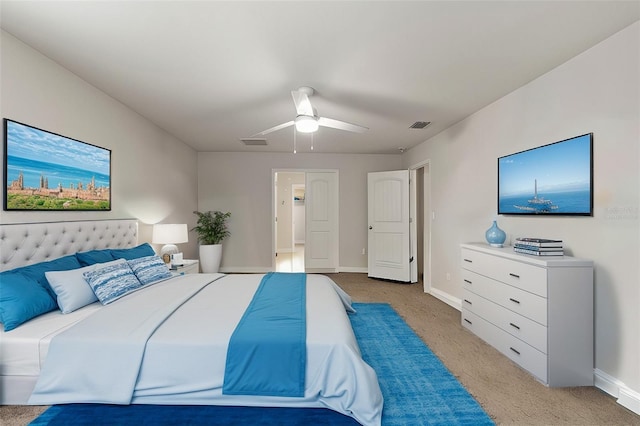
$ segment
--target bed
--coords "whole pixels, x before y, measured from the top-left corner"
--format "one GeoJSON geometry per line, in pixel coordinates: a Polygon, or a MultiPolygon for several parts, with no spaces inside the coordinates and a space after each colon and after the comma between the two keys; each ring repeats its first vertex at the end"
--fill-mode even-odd
{"type": "MultiPolygon", "coordinates": [[[[107,305],[95,302],[64,314],[59,310],[37,316],[12,330],[1,332],[0,369],[0,397],[3,404],[47,404],[81,402],[132,404],[230,405],[329,408],[354,418],[362,424],[380,425],[383,401],[375,372],[363,361],[346,312],[350,309],[350,298],[328,277],[321,275],[305,275],[306,301],[306,364],[303,371],[304,388],[299,396],[281,396],[268,393],[259,395],[223,392],[227,351],[231,337],[256,297],[256,290],[262,286],[264,274],[187,274],[164,279],[140,289],[107,305]],[[129,346],[123,347],[121,335],[139,333],[139,323],[152,330],[142,344],[141,359],[138,366],[129,346]],[[147,317],[156,317],[157,324],[151,326],[147,317]],[[161,315],[156,306],[169,306],[161,315]],[[68,378],[69,382],[57,383],[60,376],[68,378]],[[67,361],[59,365],[55,365],[57,357],[67,361]],[[103,380],[118,376],[117,382],[103,380]],[[100,358],[100,353],[108,353],[110,357],[100,358]],[[134,331],[126,330],[133,324],[134,331]]],[[[0,226],[0,261],[3,271],[76,253],[109,248],[130,249],[137,247],[137,224],[135,220],[119,220],[0,226]]]]}

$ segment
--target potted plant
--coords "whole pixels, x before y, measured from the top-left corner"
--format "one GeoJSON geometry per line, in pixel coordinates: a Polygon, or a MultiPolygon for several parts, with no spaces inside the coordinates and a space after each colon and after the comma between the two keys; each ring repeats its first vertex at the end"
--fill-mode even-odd
{"type": "Polygon", "coordinates": [[[207,273],[213,273],[218,272],[220,264],[222,252],[222,247],[221,242],[231,234],[227,228],[226,223],[231,214],[230,212],[210,211],[205,212],[193,211],[198,217],[196,226],[192,230],[198,234],[198,240],[200,244],[199,250],[200,264],[202,272],[207,273]]]}

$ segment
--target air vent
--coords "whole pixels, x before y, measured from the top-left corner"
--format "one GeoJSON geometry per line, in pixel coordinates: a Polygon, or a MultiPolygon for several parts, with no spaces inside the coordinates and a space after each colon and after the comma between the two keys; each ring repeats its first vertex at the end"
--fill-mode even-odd
{"type": "Polygon", "coordinates": [[[409,128],[414,129],[423,129],[428,126],[432,122],[420,121],[416,121],[416,122],[412,124],[409,128]]]}
{"type": "Polygon", "coordinates": [[[240,140],[247,146],[266,146],[268,141],[264,138],[244,138],[240,140]]]}

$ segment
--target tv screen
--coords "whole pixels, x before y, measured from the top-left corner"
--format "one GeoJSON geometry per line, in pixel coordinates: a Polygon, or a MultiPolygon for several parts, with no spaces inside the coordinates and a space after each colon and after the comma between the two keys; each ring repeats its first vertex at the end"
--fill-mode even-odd
{"type": "Polygon", "coordinates": [[[111,150],[96,146],[11,120],[4,119],[4,209],[8,211],[13,210],[111,210],[111,150]]]}
{"type": "Polygon", "coordinates": [[[570,215],[593,216],[593,134],[590,133],[554,143],[498,158],[498,214],[511,215],[570,215]]]}

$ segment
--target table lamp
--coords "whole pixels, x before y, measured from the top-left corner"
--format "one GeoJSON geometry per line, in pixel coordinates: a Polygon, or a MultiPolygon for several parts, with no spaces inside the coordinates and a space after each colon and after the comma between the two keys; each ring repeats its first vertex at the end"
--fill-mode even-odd
{"type": "Polygon", "coordinates": [[[160,255],[166,263],[169,263],[173,254],[179,253],[176,244],[184,243],[188,242],[188,230],[186,224],[156,224],[153,226],[152,243],[157,244],[164,244],[160,251],[160,255]]]}

